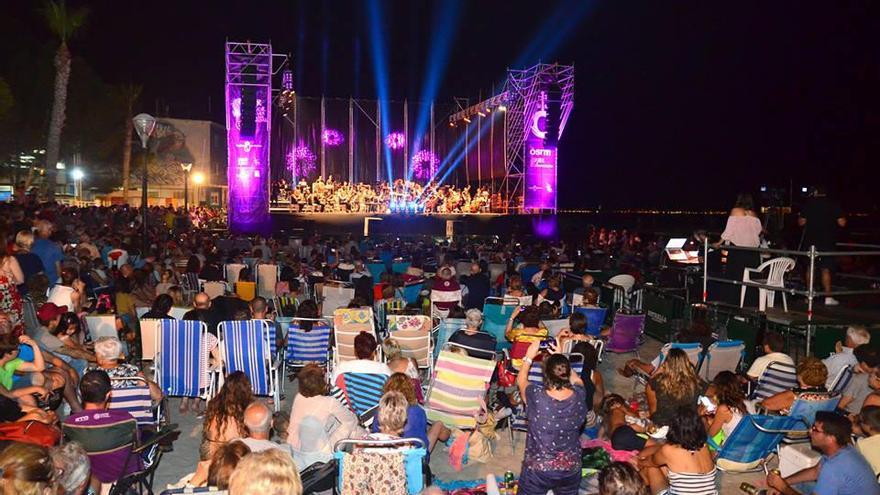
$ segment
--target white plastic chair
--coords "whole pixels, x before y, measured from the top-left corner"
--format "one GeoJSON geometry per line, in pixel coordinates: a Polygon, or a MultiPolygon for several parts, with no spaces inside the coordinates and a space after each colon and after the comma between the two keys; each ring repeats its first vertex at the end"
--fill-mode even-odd
{"type": "MultiPolygon", "coordinates": [[[[787,257],[779,257],[767,261],[763,263],[756,268],[745,268],[743,274],[742,282],[752,282],[761,283],[770,286],[779,288],[782,294],[784,310],[788,313],[786,296],[784,290],[784,279],[785,273],[791,270],[795,265],[795,261],[787,257]],[[766,278],[753,278],[755,275],[762,274],[768,268],[766,278]]],[[[767,306],[774,308],[775,290],[771,289],[759,288],[759,311],[765,311],[767,306]]],[[[741,288],[741,296],[740,307],[743,308],[746,291],[749,286],[743,285],[741,288]]]]}

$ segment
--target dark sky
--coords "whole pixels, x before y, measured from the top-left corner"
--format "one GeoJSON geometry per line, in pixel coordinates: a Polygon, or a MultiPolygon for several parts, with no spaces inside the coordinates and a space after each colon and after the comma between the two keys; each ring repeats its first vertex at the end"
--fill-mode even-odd
{"type": "MultiPolygon", "coordinates": [[[[449,25],[454,41],[437,99],[487,94],[511,64],[557,61],[576,65],[576,105],[560,146],[561,206],[729,206],[738,191],[755,191],[762,182],[781,186],[824,183],[851,208],[874,208],[880,143],[880,1],[778,1],[529,1],[470,0],[462,2],[457,20],[449,25]]],[[[365,1],[193,1],[69,0],[72,5],[89,5],[92,12],[86,32],[72,43],[72,50],[86,59],[109,82],[135,81],[145,86],[143,110],[155,111],[157,104],[179,117],[222,119],[224,39],[271,41],[275,51],[293,54],[299,94],[376,98],[365,1]]],[[[390,91],[393,98],[418,99],[426,68],[426,53],[439,36],[431,30],[438,2],[413,0],[382,2],[388,39],[390,91]]],[[[35,36],[46,36],[30,0],[7,0],[2,10],[35,36]]],[[[0,34],[6,44],[16,42],[8,31],[0,34]]]]}

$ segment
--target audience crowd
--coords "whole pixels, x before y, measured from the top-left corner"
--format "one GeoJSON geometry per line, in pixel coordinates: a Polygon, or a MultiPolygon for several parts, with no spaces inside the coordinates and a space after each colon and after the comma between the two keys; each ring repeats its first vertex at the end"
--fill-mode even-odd
{"type": "MultiPolygon", "coordinates": [[[[424,401],[433,379],[390,338],[362,331],[353,340],[353,359],[328,368],[322,363],[296,363],[293,375],[297,388],[289,410],[273,414],[273,400],[255,396],[249,376],[239,371],[228,374],[210,400],[181,400],[174,412],[202,420],[200,451],[180,485],[213,486],[233,494],[297,494],[323,480],[335,485],[334,447],[341,440],[354,440],[353,452],[398,453],[408,446],[400,439],[417,439],[428,457],[440,442],[452,452],[469,443],[471,463],[484,454],[477,439],[494,437],[494,428],[522,421],[527,435],[518,484],[519,494],[575,494],[581,491],[586,444],[600,442],[613,459],[598,472],[596,489],[602,494],[719,493],[717,456],[740,424],[753,413],[787,414],[796,402],[840,397],[836,410],[818,412],[807,434],[822,462],[784,478],[773,470],[762,483],[778,493],[880,493],[880,355],[865,327],[852,326],[831,357],[791,356],[781,335],[767,330],[760,339],[762,352],[745,372],[730,369],[704,381],[684,349],[672,348],[648,362],[631,359],[618,372],[644,384],[645,394],[625,397],[631,390],[608,390],[598,366],[600,345],[613,340],[613,329],[591,327],[584,313],[572,307],[597,308],[613,304],[597,277],[601,272],[628,273],[637,281],[660,260],[659,243],[634,233],[590,229],[578,245],[540,242],[528,244],[496,237],[447,242],[311,237],[303,239],[235,238],[207,227],[211,219],[168,208],[150,208],[146,240],[139,211],[125,206],[78,208],[49,205],[0,205],[0,422],[0,490],[4,493],[97,493],[123,476],[145,470],[164,447],[162,431],[140,425],[130,413],[112,406],[114,398],[143,383],[152,403],[167,405],[167,397],[143,364],[142,319],[198,320],[208,325],[202,385],[225,368],[217,339],[219,321],[260,319],[289,323],[295,316],[306,333],[326,329],[324,287],[354,287],[348,308],[372,308],[377,315],[422,314],[461,323],[449,332],[447,350],[473,359],[499,361],[471,434],[427,417],[424,401]],[[343,372],[382,377],[381,398],[373,411],[359,416],[334,396],[334,386],[343,372]],[[746,393],[773,362],[796,366],[798,385],[757,401],[746,393]],[[252,287],[262,264],[279,266],[273,299],[258,296],[252,287]],[[495,296],[512,309],[495,334],[489,330],[483,300],[495,296]],[[93,337],[88,321],[94,315],[110,315],[115,334],[93,337]],[[853,371],[847,387],[834,392],[835,379],[844,369],[853,371]],[[111,445],[113,436],[88,435],[90,431],[123,432],[126,441],[111,445]],[[232,284],[223,266],[243,265],[232,284]],[[220,282],[224,289],[210,294],[206,282],[220,282]],[[529,378],[533,363],[540,369],[540,380],[529,378]],[[407,260],[402,271],[389,269],[397,260],[407,260]],[[415,298],[405,292],[412,286],[420,286],[415,298]],[[495,354],[499,347],[509,348],[502,359],[495,354]],[[376,262],[389,268],[374,273],[376,262]]],[[[678,340],[708,345],[715,339],[705,314],[695,309],[690,326],[679,333],[678,340]]],[[[396,493],[389,487],[376,487],[374,493],[396,493]]],[[[284,331],[274,343],[285,350],[284,331]]]]}

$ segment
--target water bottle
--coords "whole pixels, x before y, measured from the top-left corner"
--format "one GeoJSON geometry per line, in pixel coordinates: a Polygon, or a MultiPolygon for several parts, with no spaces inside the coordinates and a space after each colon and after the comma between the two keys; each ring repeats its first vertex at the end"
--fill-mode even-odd
{"type": "MultiPolygon", "coordinates": [[[[488,474],[486,477],[486,491],[487,495],[500,495],[503,493],[499,489],[495,476],[492,474],[488,474]]],[[[507,495],[505,490],[503,495],[507,495]]]]}

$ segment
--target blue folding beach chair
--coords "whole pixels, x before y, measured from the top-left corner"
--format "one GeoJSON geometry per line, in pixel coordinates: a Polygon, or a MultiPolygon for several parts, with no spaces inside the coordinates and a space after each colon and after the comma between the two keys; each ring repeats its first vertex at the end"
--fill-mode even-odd
{"type": "Polygon", "coordinates": [[[729,340],[725,341],[719,341],[712,343],[706,351],[698,370],[698,374],[704,381],[711,382],[721,371],[730,371],[736,373],[745,356],[745,346],[742,340],[729,340]]]}
{"type": "Polygon", "coordinates": [[[316,363],[323,366],[328,362],[330,337],[332,329],[329,321],[325,319],[293,318],[290,323],[287,338],[287,351],[286,358],[288,366],[295,368],[301,368],[308,363],[316,363]],[[305,321],[310,321],[312,325],[307,332],[303,327],[305,321]]]}
{"type": "Polygon", "coordinates": [[[496,338],[497,347],[495,351],[499,351],[510,348],[512,344],[505,339],[505,332],[507,324],[517,305],[506,303],[512,299],[490,297],[485,300],[483,308],[483,322],[482,331],[490,334],[496,338]]]}
{"type": "MultiPolygon", "coordinates": [[[[800,422],[797,418],[785,416],[750,415],[741,419],[732,433],[720,447],[716,461],[716,465],[720,470],[735,472],[745,472],[766,470],[766,461],[771,454],[776,451],[786,432],[795,429],[800,422]]],[[[710,444],[715,443],[710,439],[710,444]]]]}
{"type": "Polygon", "coordinates": [[[208,372],[208,356],[206,350],[207,326],[204,322],[163,319],[159,322],[157,340],[157,353],[154,360],[156,380],[165,396],[190,397],[199,397],[208,400],[213,397],[215,389],[214,375],[208,372]]]}
{"type": "Polygon", "coordinates": [[[842,368],[834,378],[829,388],[829,392],[842,395],[848,386],[853,376],[853,366],[847,365],[842,368]]]}
{"type": "Polygon", "coordinates": [[[396,274],[401,274],[406,273],[407,269],[411,266],[411,262],[409,261],[396,260],[392,262],[392,272],[396,274]]]}
{"type": "Polygon", "coordinates": [[[384,385],[388,378],[385,374],[345,372],[337,376],[331,395],[339,399],[343,399],[343,403],[363,422],[367,424],[372,423],[372,412],[378,405],[381,398],[384,385]]]}
{"type": "Polygon", "coordinates": [[[438,326],[433,329],[435,333],[433,355],[434,353],[434,360],[436,360],[440,352],[446,344],[451,336],[457,331],[466,327],[465,320],[460,318],[445,318],[440,320],[438,326]]]}
{"type": "Polygon", "coordinates": [[[408,305],[414,304],[418,302],[418,298],[425,284],[421,282],[419,283],[404,286],[402,296],[408,305]]]}
{"type": "Polygon", "coordinates": [[[599,336],[600,334],[606,318],[608,309],[601,307],[597,308],[579,306],[574,307],[574,311],[583,314],[586,318],[587,322],[586,333],[592,336],[599,336]]]}
{"type": "Polygon", "coordinates": [[[369,271],[375,283],[379,282],[382,274],[386,273],[386,267],[385,263],[381,262],[369,262],[365,264],[368,271],[369,271]]]}
{"type": "Polygon", "coordinates": [[[226,375],[240,370],[248,376],[254,394],[260,396],[272,396],[274,403],[275,411],[280,410],[280,364],[274,361],[270,352],[270,326],[266,320],[247,320],[245,321],[227,321],[219,323],[220,347],[226,375]]]}

